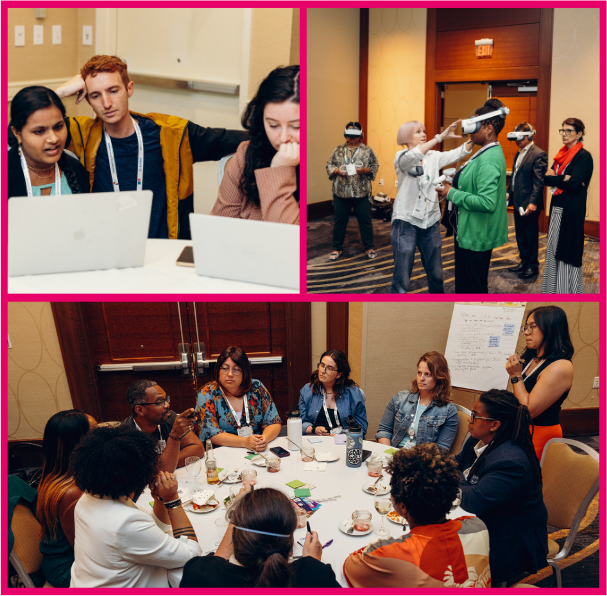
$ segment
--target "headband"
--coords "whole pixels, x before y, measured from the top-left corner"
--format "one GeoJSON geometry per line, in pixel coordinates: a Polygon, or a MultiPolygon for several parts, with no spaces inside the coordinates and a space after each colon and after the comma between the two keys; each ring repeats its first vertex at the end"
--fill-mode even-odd
{"type": "MultiPolygon", "coordinates": [[[[281,534],[263,531],[246,528],[237,526],[234,526],[234,528],[244,531],[249,532],[260,534],[286,538],[291,537],[291,534],[281,534]]],[[[278,551],[273,551],[276,552],[280,552],[278,551]]]]}

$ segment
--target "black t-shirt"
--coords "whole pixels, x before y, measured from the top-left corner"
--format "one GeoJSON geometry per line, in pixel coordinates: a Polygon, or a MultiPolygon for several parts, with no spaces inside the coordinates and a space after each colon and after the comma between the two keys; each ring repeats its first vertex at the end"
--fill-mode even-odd
{"type": "MultiPolygon", "coordinates": [[[[143,190],[153,190],[153,199],[149,231],[149,238],[168,238],[166,183],[164,168],[164,161],[160,141],[160,127],[148,118],[136,116],[141,130],[144,151],[143,190]]],[[[115,161],[119,186],[121,191],[134,191],[137,187],[137,173],[138,141],[135,131],[131,136],[124,138],[111,138],[115,161]]],[[[95,161],[95,174],[92,192],[113,192],[113,185],[105,138],[102,138],[95,161]]]]}
{"type": "MultiPolygon", "coordinates": [[[[168,436],[172,429],[175,420],[177,415],[174,411],[170,410],[169,417],[166,422],[161,423],[157,429],[152,434],[156,439],[161,440],[168,441],[168,436]]],[[[132,416],[130,416],[124,420],[123,424],[131,426],[134,428],[138,428],[134,425],[136,424],[132,416]]]]}
{"type": "MultiPolygon", "coordinates": [[[[322,426],[328,431],[332,430],[328,423],[324,408],[321,407],[316,420],[315,426],[322,426]]],[[[341,419],[339,424],[337,423],[334,409],[326,408],[329,414],[329,418],[333,428],[338,426],[342,426],[341,419]]]]}
{"type": "MultiPolygon", "coordinates": [[[[253,587],[257,578],[246,568],[233,564],[221,557],[209,555],[190,559],[185,565],[180,587],[220,588],[224,587],[249,588],[253,587]]],[[[340,586],[330,565],[323,563],[310,556],[298,559],[291,563],[292,577],[292,588],[322,588],[339,588],[340,586]]]]}

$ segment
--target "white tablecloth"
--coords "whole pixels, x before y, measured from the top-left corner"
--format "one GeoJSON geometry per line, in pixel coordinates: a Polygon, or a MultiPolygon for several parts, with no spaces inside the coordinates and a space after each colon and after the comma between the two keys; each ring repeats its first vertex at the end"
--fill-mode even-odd
{"type": "MultiPolygon", "coordinates": [[[[322,443],[311,444],[316,450],[329,451],[340,457],[338,461],[327,463],[326,472],[303,471],[304,464],[298,451],[292,451],[290,456],[282,458],[280,473],[268,473],[264,467],[255,466],[245,459],[246,449],[223,447],[215,449],[218,466],[228,470],[248,468],[255,468],[258,474],[256,488],[271,487],[282,491],[290,498],[294,497],[294,491],[285,484],[294,480],[317,485],[311,492],[311,499],[340,496],[336,501],[323,502],[318,510],[313,513],[309,519],[311,529],[317,532],[323,545],[333,538],[333,543],[323,550],[322,561],[331,565],[340,584],[348,587],[343,572],[343,563],[350,553],[380,538],[373,532],[364,536],[353,536],[342,533],[338,528],[338,523],[348,517],[357,509],[365,509],[373,513],[373,525],[380,523],[380,517],[374,509],[374,496],[366,493],[361,488],[365,482],[376,480],[367,475],[367,468],[364,462],[360,468],[348,468],[345,463],[345,445],[335,445],[334,437],[322,437],[322,443]]],[[[215,519],[225,515],[226,511],[222,506],[214,511],[202,514],[188,513],[203,552],[215,551],[219,536],[215,528],[215,519]]],[[[194,484],[184,468],[179,468],[176,473],[181,487],[191,488],[194,484]]],[[[402,527],[386,519],[384,523],[394,538],[403,535],[402,527]]],[[[377,443],[364,441],[364,448],[380,454],[390,447],[377,443]]],[[[217,498],[220,502],[229,494],[230,484],[225,483],[215,490],[217,498]]],[[[197,481],[198,488],[205,489],[214,488],[207,484],[204,469],[197,481]]],[[[286,438],[278,437],[269,447],[280,446],[288,450],[289,444],[286,438]]],[[[306,532],[305,528],[294,531],[295,542],[304,540],[306,532]]],[[[459,507],[449,517],[456,517],[467,514],[459,507]]],[[[140,500],[148,504],[152,498],[147,490],[140,500]]],[[[384,469],[384,477],[380,482],[389,486],[390,477],[384,469]]],[[[293,555],[301,555],[301,547],[295,544],[293,555]]],[[[310,445],[304,436],[303,446],[310,445]]]]}
{"type": "Polygon", "coordinates": [[[150,293],[155,294],[215,293],[222,294],[258,294],[281,293],[292,294],[298,291],[285,288],[200,276],[196,275],[194,267],[177,266],[176,261],[184,247],[193,245],[190,240],[173,240],[147,239],[144,267],[68,273],[8,277],[8,294],[42,293],[47,294],[117,294],[121,293],[138,294],[150,293]]]}

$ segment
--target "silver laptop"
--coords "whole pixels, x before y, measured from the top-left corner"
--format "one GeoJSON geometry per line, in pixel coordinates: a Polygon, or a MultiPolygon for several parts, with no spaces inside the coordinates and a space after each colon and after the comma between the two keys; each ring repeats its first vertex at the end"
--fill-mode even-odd
{"type": "Polygon", "coordinates": [[[195,271],[199,275],[277,286],[293,289],[299,289],[300,270],[299,253],[299,225],[283,224],[196,214],[189,214],[193,242],[195,271]]]}
{"type": "Polygon", "coordinates": [[[149,191],[138,192],[103,193],[32,197],[13,197],[8,202],[8,276],[58,273],[143,266],[150,219],[153,192],[149,191]]]}

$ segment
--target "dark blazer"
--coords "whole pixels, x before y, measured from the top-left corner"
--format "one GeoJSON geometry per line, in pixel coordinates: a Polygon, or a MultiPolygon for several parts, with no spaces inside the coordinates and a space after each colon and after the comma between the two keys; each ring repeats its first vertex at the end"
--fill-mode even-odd
{"type": "MultiPolygon", "coordinates": [[[[537,211],[540,212],[544,209],[543,192],[544,188],[544,175],[547,169],[547,154],[534,144],[528,150],[525,154],[514,179],[514,188],[511,177],[508,189],[510,201],[518,212],[519,207],[526,209],[529,204],[533,204],[537,206],[537,211]]],[[[514,158],[513,171],[515,170],[520,154],[518,151],[514,158]]]]}
{"type": "MultiPolygon", "coordinates": [[[[8,198],[27,196],[27,189],[17,148],[13,147],[8,152],[7,164],[8,166],[8,198]]],[[[64,152],[64,158],[75,174],[81,194],[90,192],[88,173],[78,160],[72,157],[68,154],[64,152]]]]}
{"type": "Polygon", "coordinates": [[[545,186],[561,188],[563,192],[559,195],[553,195],[551,202],[551,212],[553,207],[562,207],[563,211],[556,253],[556,259],[577,267],[581,267],[584,244],[584,226],[586,214],[587,192],[593,171],[593,159],[591,154],[586,150],[582,148],[575,156],[567,167],[563,175],[553,176],[545,176],[544,181],[545,186]],[[568,181],[563,181],[566,175],[572,176],[568,181]]]}
{"type": "MultiPolygon", "coordinates": [[[[490,539],[490,565],[493,585],[505,581],[523,572],[535,572],[547,565],[547,511],[544,504],[541,485],[534,486],[530,462],[524,451],[514,441],[507,441],[488,454],[483,460],[477,472],[469,480],[461,479],[460,486],[462,493],[461,508],[478,516],[488,527],[490,539]]],[[[476,459],[473,447],[479,441],[471,436],[456,458],[461,472],[472,466],[476,459]]]]}

